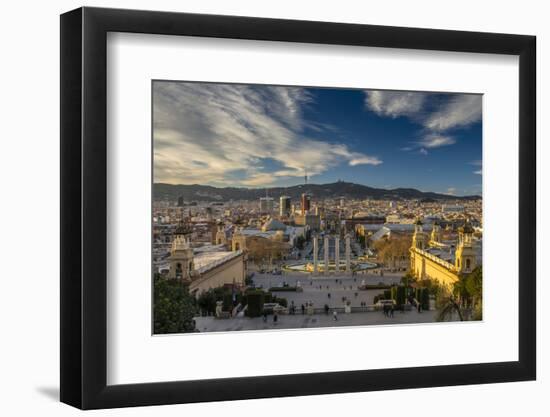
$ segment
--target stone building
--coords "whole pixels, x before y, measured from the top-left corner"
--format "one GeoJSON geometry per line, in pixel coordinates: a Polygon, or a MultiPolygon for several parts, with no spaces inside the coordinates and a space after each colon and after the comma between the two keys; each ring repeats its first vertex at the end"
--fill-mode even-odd
{"type": "Polygon", "coordinates": [[[473,244],[473,230],[469,223],[458,229],[458,241],[453,254],[453,247],[441,243],[440,229],[439,224],[435,223],[434,224],[429,241],[427,235],[423,230],[422,223],[420,220],[416,222],[410,250],[410,269],[417,279],[428,279],[437,281],[442,284],[447,285],[451,285],[458,281],[460,277],[473,271],[477,265],[479,256],[473,244]]]}
{"type": "Polygon", "coordinates": [[[189,292],[197,296],[204,291],[226,285],[233,285],[239,287],[244,286],[247,271],[246,264],[246,245],[237,247],[233,242],[234,250],[228,251],[218,245],[207,245],[193,249],[191,245],[191,229],[188,224],[181,222],[175,230],[169,258],[169,266],[167,274],[168,279],[178,279],[189,283],[189,292]]]}

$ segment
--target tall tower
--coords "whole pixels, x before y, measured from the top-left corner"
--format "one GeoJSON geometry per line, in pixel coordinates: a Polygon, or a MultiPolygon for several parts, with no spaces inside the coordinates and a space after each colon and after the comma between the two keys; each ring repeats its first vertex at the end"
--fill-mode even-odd
{"type": "Polygon", "coordinates": [[[436,243],[440,243],[441,241],[441,228],[438,220],[434,221],[432,230],[430,238],[430,242],[436,243]]]}
{"type": "Polygon", "coordinates": [[[304,215],[310,211],[311,207],[311,197],[309,194],[305,193],[304,192],[301,196],[301,214],[304,215]]]}
{"type": "Polygon", "coordinates": [[[473,228],[467,221],[464,226],[459,228],[459,240],[455,255],[455,266],[459,274],[460,273],[471,273],[476,266],[476,258],[472,243],[473,228]]]}
{"type": "Polygon", "coordinates": [[[423,230],[422,223],[419,218],[415,224],[415,229],[412,241],[412,247],[413,247],[417,249],[424,250],[426,247],[426,235],[423,230]]]}
{"type": "Polygon", "coordinates": [[[291,211],[291,198],[288,196],[280,196],[279,211],[279,212],[280,217],[287,217],[290,215],[291,211]]]}
{"type": "Polygon", "coordinates": [[[187,223],[180,221],[175,231],[169,258],[170,263],[170,267],[168,275],[169,279],[177,279],[185,281],[190,281],[194,271],[193,250],[190,246],[190,241],[191,229],[187,223]]]}

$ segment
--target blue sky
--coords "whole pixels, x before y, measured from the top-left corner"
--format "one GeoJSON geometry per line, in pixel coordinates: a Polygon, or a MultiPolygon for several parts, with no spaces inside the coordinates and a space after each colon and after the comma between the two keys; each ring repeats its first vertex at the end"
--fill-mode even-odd
{"type": "Polygon", "coordinates": [[[325,183],[343,180],[381,188],[407,187],[459,195],[481,194],[482,123],[481,118],[481,95],[338,89],[286,87],[154,81],[153,86],[154,181],[176,184],[201,184],[219,186],[269,187],[303,184],[306,169],[311,183],[325,183]]]}

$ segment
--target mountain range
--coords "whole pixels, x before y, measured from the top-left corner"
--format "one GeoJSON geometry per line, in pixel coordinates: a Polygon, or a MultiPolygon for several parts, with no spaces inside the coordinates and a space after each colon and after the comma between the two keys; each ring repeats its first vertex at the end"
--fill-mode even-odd
{"type": "Polygon", "coordinates": [[[304,184],[287,187],[259,188],[216,187],[196,184],[189,185],[183,184],[176,185],[163,183],[153,183],[153,199],[158,200],[176,200],[182,196],[185,202],[198,201],[220,202],[231,200],[256,200],[267,195],[276,199],[283,195],[288,196],[298,201],[302,193],[307,192],[315,198],[337,198],[342,197],[354,199],[380,199],[397,200],[416,199],[428,201],[453,200],[472,200],[481,199],[479,195],[460,196],[431,192],[425,192],[412,188],[402,188],[388,189],[376,188],[349,182],[339,181],[334,183],[324,184],[304,184]]]}

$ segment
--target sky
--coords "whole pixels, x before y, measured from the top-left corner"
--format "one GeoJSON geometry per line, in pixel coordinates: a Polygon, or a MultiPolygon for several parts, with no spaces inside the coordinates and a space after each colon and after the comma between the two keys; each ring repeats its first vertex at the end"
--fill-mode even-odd
{"type": "Polygon", "coordinates": [[[307,173],[309,183],[331,183],[340,180],[386,189],[404,187],[456,195],[482,195],[482,96],[471,94],[450,94],[419,92],[272,86],[189,82],[153,81],[153,129],[154,181],[173,184],[199,184],[220,187],[276,187],[303,184],[307,173]]]}

